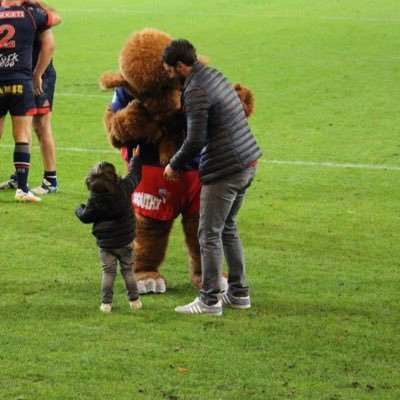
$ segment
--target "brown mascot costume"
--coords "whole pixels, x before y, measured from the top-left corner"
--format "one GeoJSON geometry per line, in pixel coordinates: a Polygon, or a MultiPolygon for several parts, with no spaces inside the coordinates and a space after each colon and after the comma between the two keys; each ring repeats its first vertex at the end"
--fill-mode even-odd
{"type": "MultiPolygon", "coordinates": [[[[181,171],[179,181],[173,182],[164,180],[163,173],[164,167],[182,143],[185,131],[185,120],[181,108],[181,89],[176,82],[169,79],[162,65],[162,54],[165,47],[172,39],[169,35],[154,29],[148,28],[131,35],[122,48],[119,59],[120,72],[105,72],[100,79],[100,84],[103,89],[115,89],[114,96],[105,113],[104,120],[110,143],[121,150],[123,158],[128,161],[133,147],[139,144],[141,148],[142,170],[142,178],[132,197],[132,201],[137,221],[136,237],[134,242],[135,258],[134,267],[140,293],[163,293],[166,289],[165,279],[158,272],[165,256],[169,237],[174,220],[181,214],[184,235],[188,251],[191,283],[198,289],[201,285],[201,274],[200,251],[197,236],[199,213],[199,202],[201,186],[198,173],[198,156],[181,171]]],[[[237,83],[236,89],[248,116],[253,112],[254,102],[251,91],[237,83]]],[[[225,273],[222,280],[223,289],[227,287],[227,281],[225,273]]]]}

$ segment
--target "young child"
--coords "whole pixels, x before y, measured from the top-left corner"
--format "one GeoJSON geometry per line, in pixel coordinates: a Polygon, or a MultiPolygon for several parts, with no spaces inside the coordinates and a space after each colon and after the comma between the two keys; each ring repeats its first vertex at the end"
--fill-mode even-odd
{"type": "Polygon", "coordinates": [[[90,193],[87,205],[81,204],[75,211],[76,216],[84,223],[93,223],[92,233],[96,237],[96,241],[99,248],[99,255],[103,271],[102,276],[102,303],[99,309],[106,314],[111,311],[113,296],[113,288],[117,270],[117,261],[119,261],[121,273],[124,280],[130,307],[133,311],[140,309],[142,304],[139,298],[137,283],[133,271],[133,251],[132,244],[135,234],[135,218],[131,201],[131,197],[134,190],[139,183],[141,178],[140,147],[133,148],[127,176],[122,178],[117,175],[114,165],[104,161],[96,164],[89,173],[86,179],[86,185],[90,193]]]}

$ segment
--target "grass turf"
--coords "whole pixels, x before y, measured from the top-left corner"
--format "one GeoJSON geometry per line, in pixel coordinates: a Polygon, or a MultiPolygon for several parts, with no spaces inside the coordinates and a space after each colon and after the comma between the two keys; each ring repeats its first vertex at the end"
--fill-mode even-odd
{"type": "MultiPolygon", "coordinates": [[[[400,155],[398,97],[399,90],[398,35],[400,20],[399,2],[325,1],[190,1],[114,1],[54,0],[51,4],[63,14],[63,25],[54,29],[57,42],[55,61],[58,77],[53,128],[58,147],[59,194],[44,197],[42,204],[15,204],[12,192],[0,192],[1,235],[0,360],[0,399],[236,399],[396,399],[400,397],[399,356],[399,193],[400,155]],[[179,316],[172,311],[175,306],[192,300],[197,293],[189,284],[181,226],[176,220],[163,270],[170,287],[165,295],[143,297],[144,308],[134,315],[129,311],[120,277],[116,281],[113,313],[106,316],[98,311],[101,274],[91,230],[76,219],[72,210],[88,196],[83,182],[89,168],[102,158],[115,163],[123,174],[124,166],[118,154],[107,145],[101,119],[112,93],[100,93],[97,82],[101,72],[118,69],[118,53],[129,33],[147,26],[156,27],[178,37],[188,37],[225,75],[254,89],[257,112],[250,122],[264,153],[257,176],[238,219],[245,248],[253,307],[248,311],[226,310],[222,318],[179,316]],[[386,164],[394,169],[373,169],[386,164]]],[[[11,171],[12,140],[8,129],[0,146],[1,178],[6,178],[11,171]]],[[[30,182],[33,186],[41,180],[40,152],[34,146],[30,182]]]]}

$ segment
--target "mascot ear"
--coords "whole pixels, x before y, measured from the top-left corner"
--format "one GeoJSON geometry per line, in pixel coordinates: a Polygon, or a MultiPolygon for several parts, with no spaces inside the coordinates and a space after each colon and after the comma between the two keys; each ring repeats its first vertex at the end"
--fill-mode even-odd
{"type": "Polygon", "coordinates": [[[122,74],[114,72],[105,72],[105,73],[101,75],[99,82],[100,86],[103,90],[116,88],[117,87],[125,87],[127,83],[123,77],[122,74]]]}
{"type": "Polygon", "coordinates": [[[197,56],[198,60],[198,62],[199,60],[202,64],[207,65],[209,64],[209,60],[206,56],[200,55],[197,56]]]}
{"type": "Polygon", "coordinates": [[[242,103],[242,104],[246,117],[249,117],[253,114],[255,105],[253,93],[252,92],[249,88],[245,87],[239,83],[235,83],[234,87],[242,103]]]}

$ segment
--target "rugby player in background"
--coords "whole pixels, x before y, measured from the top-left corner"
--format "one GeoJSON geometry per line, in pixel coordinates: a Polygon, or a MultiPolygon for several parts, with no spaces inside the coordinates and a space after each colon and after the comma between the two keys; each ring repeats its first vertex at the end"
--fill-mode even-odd
{"type": "MultiPolygon", "coordinates": [[[[33,128],[38,138],[41,152],[44,171],[43,175],[43,179],[40,185],[32,190],[32,194],[39,195],[57,192],[58,188],[56,169],[56,149],[52,131],[51,119],[56,78],[56,73],[52,61],[55,46],[54,37],[51,29],[48,28],[37,32],[33,46],[33,55],[32,62],[33,68],[35,100],[37,112],[33,117],[33,128]]],[[[25,8],[34,7],[39,7],[59,18],[54,9],[48,5],[40,1],[30,0],[32,1],[23,1],[22,4],[25,8]]],[[[0,189],[13,189],[17,188],[17,176],[15,172],[8,180],[0,184],[0,189]]]]}

